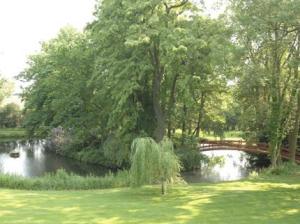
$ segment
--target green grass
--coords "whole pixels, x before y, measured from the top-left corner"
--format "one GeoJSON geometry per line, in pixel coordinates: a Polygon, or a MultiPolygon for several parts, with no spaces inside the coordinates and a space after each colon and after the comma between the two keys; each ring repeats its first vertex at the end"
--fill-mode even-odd
{"type": "MultiPolygon", "coordinates": [[[[243,137],[243,132],[239,131],[227,131],[224,133],[224,137],[223,140],[243,140],[242,135],[243,137]]],[[[206,132],[201,131],[200,133],[200,137],[203,138],[211,140],[220,140],[220,137],[217,136],[212,133],[209,134],[206,132]]],[[[181,133],[182,133],[181,129],[176,129],[175,136],[176,138],[180,139],[181,137],[181,133]]]]}
{"type": "Polygon", "coordinates": [[[98,189],[102,189],[122,187],[126,187],[130,186],[130,179],[128,171],[120,171],[115,174],[110,173],[102,177],[88,176],[84,177],[73,174],[69,174],[63,170],[59,170],[53,174],[47,174],[41,177],[27,178],[19,176],[0,174],[0,188],[18,189],[25,190],[79,190],[98,189]]]}
{"type": "Polygon", "coordinates": [[[163,223],[228,224],[299,224],[300,218],[300,176],[292,177],[273,177],[269,179],[252,180],[214,184],[200,184],[188,186],[181,186],[173,187],[166,196],[161,196],[158,186],[145,187],[140,189],[132,189],[126,188],[120,189],[78,191],[31,191],[9,190],[4,189],[0,190],[0,219],[2,224],[11,223],[15,224],[22,223],[44,223],[86,224],[101,223],[109,224],[142,223],[146,224],[155,223],[163,223]]]}
{"type": "MultiPolygon", "coordinates": [[[[244,134],[240,131],[228,131],[224,133],[224,139],[222,140],[234,140],[238,141],[239,140],[243,140],[242,135],[244,134]]],[[[220,137],[212,135],[213,134],[210,134],[203,132],[199,135],[201,135],[201,138],[203,138],[211,140],[220,140],[220,137]]]]}
{"type": "Polygon", "coordinates": [[[8,140],[21,139],[25,139],[27,135],[26,134],[26,130],[21,128],[4,128],[0,129],[0,141],[8,140]]]}

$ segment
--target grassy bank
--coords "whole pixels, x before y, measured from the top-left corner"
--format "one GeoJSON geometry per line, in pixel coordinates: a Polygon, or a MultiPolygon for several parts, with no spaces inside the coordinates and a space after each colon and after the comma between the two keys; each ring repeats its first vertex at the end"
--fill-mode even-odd
{"type": "Polygon", "coordinates": [[[238,224],[283,224],[298,224],[300,219],[300,176],[286,178],[275,178],[215,184],[199,184],[188,186],[178,186],[171,189],[168,195],[161,197],[159,187],[145,187],[141,189],[120,189],[77,191],[40,191],[0,190],[0,217],[1,223],[33,223],[75,223],[79,224],[108,223],[118,224],[133,223],[171,223],[238,224]]]}
{"type": "Polygon", "coordinates": [[[25,139],[27,135],[26,134],[26,130],[21,128],[4,128],[0,129],[0,141],[12,140],[19,139],[25,139]]]}
{"type": "MultiPolygon", "coordinates": [[[[225,131],[222,139],[225,140],[243,140],[243,132],[241,131],[225,131]]],[[[205,139],[214,140],[219,140],[221,139],[220,136],[214,135],[212,132],[210,133],[205,132],[201,131],[200,133],[200,137],[205,139]]],[[[182,131],[179,129],[177,129],[174,135],[176,139],[181,139],[182,131]]]]}
{"type": "MultiPolygon", "coordinates": [[[[243,132],[239,131],[228,131],[224,132],[223,140],[243,140],[242,135],[243,137],[243,132]]],[[[211,140],[220,140],[221,138],[217,136],[212,135],[214,134],[210,134],[203,132],[201,134],[201,138],[203,138],[211,140]]]]}
{"type": "Polygon", "coordinates": [[[53,174],[48,174],[41,177],[30,178],[26,178],[18,176],[14,176],[1,174],[0,177],[0,188],[18,189],[27,190],[79,190],[98,189],[102,189],[122,187],[128,187],[130,184],[129,180],[130,180],[128,171],[120,171],[115,174],[110,173],[103,177],[99,177],[91,176],[84,177],[73,174],[69,174],[63,170],[59,170],[53,174]]]}

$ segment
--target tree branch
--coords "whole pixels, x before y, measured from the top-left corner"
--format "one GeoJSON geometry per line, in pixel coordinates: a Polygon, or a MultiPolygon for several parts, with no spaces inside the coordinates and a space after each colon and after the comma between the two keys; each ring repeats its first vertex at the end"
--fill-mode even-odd
{"type": "Polygon", "coordinates": [[[188,3],[189,0],[183,0],[182,2],[176,5],[168,6],[167,3],[164,2],[163,4],[164,4],[168,15],[172,9],[178,8],[183,6],[188,3]]]}

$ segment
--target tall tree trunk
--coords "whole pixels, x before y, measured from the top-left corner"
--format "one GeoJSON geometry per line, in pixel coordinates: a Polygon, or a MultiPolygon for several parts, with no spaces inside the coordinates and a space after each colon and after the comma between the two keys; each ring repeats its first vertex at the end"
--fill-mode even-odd
{"type": "Polygon", "coordinates": [[[161,83],[163,76],[163,68],[160,63],[159,52],[159,43],[155,42],[153,46],[153,51],[150,51],[150,52],[152,59],[152,63],[154,68],[154,72],[152,84],[152,93],[153,107],[155,115],[156,121],[156,126],[153,134],[154,138],[157,142],[160,142],[163,138],[165,134],[165,117],[161,106],[160,99],[160,95],[161,83]]]}
{"type": "Polygon", "coordinates": [[[295,163],[296,154],[297,150],[297,142],[299,130],[300,120],[300,89],[299,72],[300,46],[300,30],[298,31],[297,40],[297,48],[295,56],[296,60],[295,59],[296,62],[294,67],[294,71],[295,79],[297,82],[297,91],[296,89],[297,95],[297,109],[295,115],[295,119],[292,130],[291,131],[289,137],[289,145],[290,155],[290,159],[292,163],[295,163]]]}
{"type": "Polygon", "coordinates": [[[182,133],[181,140],[181,144],[184,145],[186,137],[186,122],[187,112],[187,108],[185,104],[184,103],[183,109],[182,124],[182,133]]]}
{"type": "Polygon", "coordinates": [[[294,124],[291,133],[290,131],[289,142],[290,158],[291,162],[295,163],[296,154],[297,150],[297,140],[299,131],[300,117],[300,94],[298,91],[297,102],[297,111],[296,111],[294,124]]]}
{"type": "Polygon", "coordinates": [[[192,132],[192,121],[190,118],[188,121],[188,135],[191,136],[192,132]]]}
{"type": "Polygon", "coordinates": [[[169,99],[168,108],[168,129],[167,127],[168,133],[168,137],[171,138],[172,132],[172,122],[173,108],[176,100],[175,97],[176,89],[176,85],[179,74],[177,72],[174,77],[172,83],[170,95],[169,99]]]}
{"type": "Polygon", "coordinates": [[[162,195],[165,195],[167,192],[167,184],[166,180],[162,180],[161,185],[161,191],[162,195]]]}
{"type": "Polygon", "coordinates": [[[269,146],[271,158],[272,166],[275,167],[281,162],[281,148],[283,131],[282,128],[282,107],[281,90],[280,81],[281,69],[281,65],[279,53],[278,39],[279,39],[277,26],[274,30],[274,35],[275,39],[272,51],[273,62],[271,78],[271,97],[272,101],[271,106],[271,113],[269,129],[270,133],[270,142],[269,146]]]}
{"type": "Polygon", "coordinates": [[[196,137],[200,137],[200,134],[201,126],[204,114],[205,97],[205,95],[202,91],[201,94],[200,105],[199,110],[197,124],[195,131],[195,133],[194,133],[196,137]]]}

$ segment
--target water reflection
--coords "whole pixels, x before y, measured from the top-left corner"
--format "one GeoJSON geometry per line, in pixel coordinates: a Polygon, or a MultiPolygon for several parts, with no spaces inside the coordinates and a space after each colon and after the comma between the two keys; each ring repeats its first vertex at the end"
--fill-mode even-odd
{"type": "Polygon", "coordinates": [[[215,165],[211,167],[212,166],[206,165],[200,169],[196,171],[183,173],[184,179],[188,182],[192,183],[203,182],[211,182],[230,181],[239,180],[244,178],[248,176],[250,171],[248,159],[248,154],[244,152],[240,151],[232,150],[217,150],[213,151],[202,152],[206,155],[211,159],[217,157],[223,157],[223,162],[215,165]]]}
{"type": "MultiPolygon", "coordinates": [[[[43,141],[36,141],[32,142],[26,141],[14,141],[16,142],[0,143],[0,173],[18,175],[26,177],[35,177],[44,175],[45,173],[54,172],[59,169],[64,168],[67,172],[71,172],[80,175],[87,175],[91,174],[97,176],[103,176],[110,171],[100,166],[88,164],[64,157],[58,155],[54,153],[45,150],[43,141]],[[17,158],[13,158],[8,154],[13,151],[18,151],[21,155],[17,158]]],[[[199,170],[192,172],[186,172],[182,173],[185,180],[190,183],[205,182],[213,182],[239,180],[248,176],[249,172],[253,167],[253,163],[257,168],[257,163],[265,163],[264,160],[258,159],[258,157],[243,152],[232,150],[218,150],[214,151],[202,152],[210,158],[223,157],[223,164],[216,164],[212,166],[204,166],[199,170]]]]}
{"type": "Polygon", "coordinates": [[[54,172],[57,170],[62,168],[69,172],[72,172],[81,175],[87,175],[91,174],[99,176],[106,174],[109,170],[99,166],[84,163],[57,155],[57,154],[49,152],[45,150],[43,141],[36,141],[32,142],[26,141],[24,142],[18,141],[14,142],[2,143],[0,145],[0,173],[18,175],[26,177],[30,177],[41,176],[45,174],[45,173],[54,172]],[[18,158],[14,158],[10,157],[9,153],[13,151],[17,151],[21,154],[18,158]]]}

